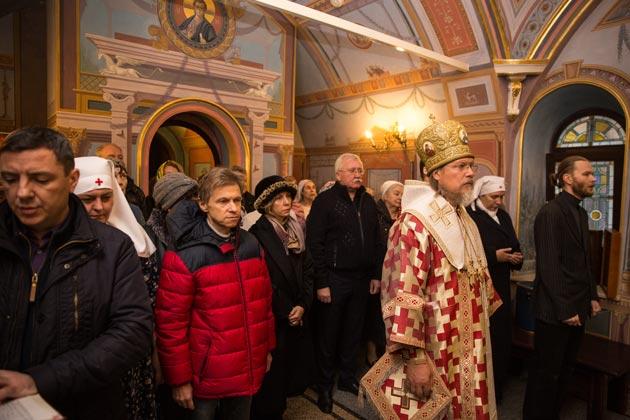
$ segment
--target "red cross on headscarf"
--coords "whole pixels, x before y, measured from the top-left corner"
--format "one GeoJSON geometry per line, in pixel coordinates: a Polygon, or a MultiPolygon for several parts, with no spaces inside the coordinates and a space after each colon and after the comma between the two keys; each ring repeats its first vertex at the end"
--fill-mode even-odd
{"type": "Polygon", "coordinates": [[[105,181],[103,181],[99,178],[98,177],[95,181],[96,184],[100,187],[100,185],[105,181]]]}

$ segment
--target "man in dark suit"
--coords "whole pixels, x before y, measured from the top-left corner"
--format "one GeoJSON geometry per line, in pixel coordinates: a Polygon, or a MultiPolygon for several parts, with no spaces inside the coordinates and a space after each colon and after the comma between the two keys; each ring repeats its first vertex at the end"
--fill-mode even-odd
{"type": "Polygon", "coordinates": [[[584,325],[587,318],[602,310],[597,300],[596,285],[591,273],[588,252],[588,216],[580,204],[583,199],[592,196],[595,183],[592,165],[587,159],[579,156],[570,156],[560,162],[556,174],[552,175],[552,181],[563,190],[557,197],[542,207],[536,218],[534,228],[536,252],[536,277],[534,285],[534,303],[536,319],[535,345],[535,360],[529,375],[523,413],[525,419],[557,419],[584,332],[584,325]]]}

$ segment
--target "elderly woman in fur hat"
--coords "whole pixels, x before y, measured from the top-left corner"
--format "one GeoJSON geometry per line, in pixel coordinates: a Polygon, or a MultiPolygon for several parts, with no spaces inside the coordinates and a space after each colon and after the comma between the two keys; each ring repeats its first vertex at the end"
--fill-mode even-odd
{"type": "Polygon", "coordinates": [[[313,295],[313,271],[311,259],[305,248],[305,238],[302,226],[291,214],[292,203],[296,193],[296,187],[279,176],[270,176],[261,180],[256,187],[254,206],[262,215],[249,231],[255,235],[265,251],[265,257],[273,288],[272,306],[276,324],[276,349],[272,352],[273,361],[260,390],[254,397],[252,407],[252,418],[281,419],[286,407],[286,396],[301,394],[309,383],[310,376],[312,344],[306,321],[306,314],[311,306],[313,295]]]}

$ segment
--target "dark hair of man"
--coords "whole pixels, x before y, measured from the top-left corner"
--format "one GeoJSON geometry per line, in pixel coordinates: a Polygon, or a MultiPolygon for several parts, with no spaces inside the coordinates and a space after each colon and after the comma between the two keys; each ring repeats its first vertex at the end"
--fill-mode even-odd
{"type": "Polygon", "coordinates": [[[242,193],[243,189],[242,177],[230,169],[221,167],[213,167],[199,180],[199,194],[202,202],[207,202],[215,189],[231,185],[237,185],[242,193]]]}
{"type": "Polygon", "coordinates": [[[588,162],[588,159],[582,156],[576,155],[565,157],[559,164],[556,172],[549,175],[550,180],[552,184],[560,188],[564,188],[564,183],[563,176],[566,174],[572,174],[576,162],[580,161],[584,161],[588,162]]]}
{"type": "Polygon", "coordinates": [[[66,137],[57,131],[49,128],[41,127],[28,127],[14,131],[7,136],[0,146],[0,154],[7,152],[14,153],[39,149],[47,149],[53,152],[58,162],[63,166],[65,174],[68,175],[74,168],[74,155],[70,144],[66,137]]]}

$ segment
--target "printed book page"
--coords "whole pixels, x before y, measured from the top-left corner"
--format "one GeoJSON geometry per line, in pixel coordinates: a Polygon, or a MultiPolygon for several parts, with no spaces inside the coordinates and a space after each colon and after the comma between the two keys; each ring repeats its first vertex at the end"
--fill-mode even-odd
{"type": "Polygon", "coordinates": [[[0,420],[58,420],[63,418],[60,414],[45,401],[38,393],[34,395],[25,397],[9,401],[0,405],[0,420]]]}

